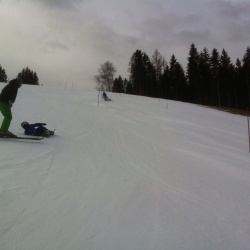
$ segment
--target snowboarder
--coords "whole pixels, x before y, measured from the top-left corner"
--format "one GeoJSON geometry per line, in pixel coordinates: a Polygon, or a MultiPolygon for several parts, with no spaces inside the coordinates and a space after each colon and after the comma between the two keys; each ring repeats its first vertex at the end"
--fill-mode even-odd
{"type": "Polygon", "coordinates": [[[12,118],[12,115],[11,108],[16,99],[17,94],[18,92],[18,88],[20,88],[21,87],[23,82],[21,78],[17,76],[17,78],[12,80],[3,88],[1,93],[0,96],[0,110],[4,118],[1,125],[0,130],[0,137],[14,137],[15,135],[9,131],[8,130],[10,126],[12,118]]]}
{"type": "Polygon", "coordinates": [[[102,96],[105,101],[111,101],[111,99],[107,96],[106,91],[105,93],[104,91],[102,96]]]}
{"type": "Polygon", "coordinates": [[[47,137],[51,135],[54,135],[54,131],[51,131],[49,130],[45,127],[44,126],[48,124],[44,123],[40,123],[30,124],[29,123],[25,121],[21,123],[21,127],[24,128],[25,131],[24,132],[25,135],[40,136],[47,137]]]}

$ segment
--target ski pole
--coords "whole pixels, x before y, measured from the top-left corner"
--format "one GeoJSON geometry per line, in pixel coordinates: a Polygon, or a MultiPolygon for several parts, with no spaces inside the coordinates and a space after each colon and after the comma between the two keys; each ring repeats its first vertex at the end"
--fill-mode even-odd
{"type": "Polygon", "coordinates": [[[100,94],[100,90],[99,88],[98,98],[98,102],[97,107],[99,107],[99,98],[100,94]]]}

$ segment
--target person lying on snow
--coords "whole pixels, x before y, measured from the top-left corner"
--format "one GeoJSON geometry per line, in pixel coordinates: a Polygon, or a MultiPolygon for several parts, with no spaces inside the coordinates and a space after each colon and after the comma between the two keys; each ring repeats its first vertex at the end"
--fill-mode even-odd
{"type": "Polygon", "coordinates": [[[47,136],[54,135],[54,131],[51,131],[49,130],[45,127],[46,123],[41,123],[29,124],[29,123],[25,121],[21,123],[21,127],[24,128],[25,131],[24,132],[25,135],[40,136],[49,137],[47,136]]]}

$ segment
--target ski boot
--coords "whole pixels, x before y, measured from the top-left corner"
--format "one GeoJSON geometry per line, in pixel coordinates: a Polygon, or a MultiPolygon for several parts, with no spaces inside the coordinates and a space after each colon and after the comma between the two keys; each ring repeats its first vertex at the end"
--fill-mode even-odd
{"type": "Polygon", "coordinates": [[[18,137],[12,133],[13,132],[7,131],[0,131],[0,138],[13,138],[18,137]]]}
{"type": "Polygon", "coordinates": [[[54,135],[54,131],[47,130],[41,135],[44,137],[48,137],[52,135],[54,135]]]}
{"type": "Polygon", "coordinates": [[[50,136],[51,135],[54,135],[54,131],[49,131],[50,136]]]}

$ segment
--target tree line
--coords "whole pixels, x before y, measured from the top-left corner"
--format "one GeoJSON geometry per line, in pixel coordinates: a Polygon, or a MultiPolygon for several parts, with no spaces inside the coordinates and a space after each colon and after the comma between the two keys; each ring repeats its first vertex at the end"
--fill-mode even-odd
{"type": "Polygon", "coordinates": [[[113,78],[116,72],[116,68],[112,63],[108,61],[102,65],[99,70],[100,74],[95,76],[97,84],[97,89],[121,93],[146,96],[181,101],[210,106],[214,106],[241,109],[246,109],[250,104],[250,49],[248,46],[242,59],[237,58],[235,65],[224,48],[220,54],[217,49],[213,49],[211,53],[205,47],[200,53],[194,44],[191,44],[187,60],[187,66],[185,71],[182,66],[173,53],[168,63],[156,48],[151,58],[144,52],[140,50],[136,50],[131,57],[128,66],[129,77],[124,79],[120,76],[113,78]],[[102,67],[105,65],[110,67],[102,67]]]}
{"type": "MultiPolygon", "coordinates": [[[[24,84],[35,85],[39,85],[39,79],[36,72],[35,72],[31,70],[27,67],[22,70],[22,71],[18,73],[17,77],[21,77],[23,81],[24,84]]],[[[0,82],[8,82],[8,78],[5,70],[0,64],[0,82]]]]}

